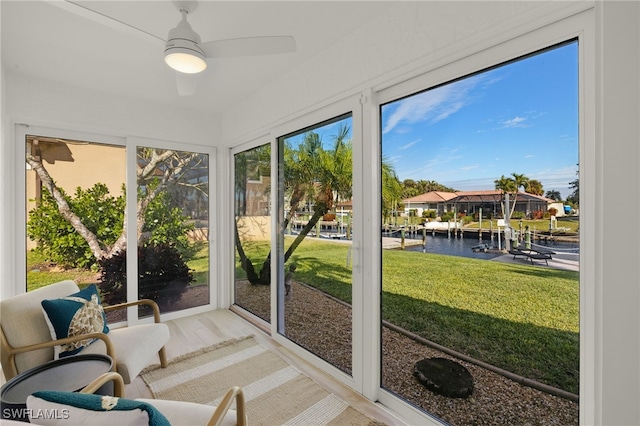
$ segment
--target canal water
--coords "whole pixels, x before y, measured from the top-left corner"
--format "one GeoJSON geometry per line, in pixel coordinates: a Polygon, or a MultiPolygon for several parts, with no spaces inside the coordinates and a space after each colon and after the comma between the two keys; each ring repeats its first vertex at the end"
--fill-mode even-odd
{"type": "MultiPolygon", "coordinates": [[[[491,259],[503,255],[503,253],[490,251],[474,250],[473,248],[481,244],[487,244],[489,248],[498,248],[497,236],[494,240],[484,238],[481,242],[475,238],[466,238],[442,235],[436,235],[426,234],[426,245],[407,246],[405,250],[458,256],[482,259],[491,259]]],[[[574,243],[560,242],[554,242],[546,245],[535,244],[534,248],[545,248],[553,251],[554,250],[570,252],[577,252],[579,245],[574,243]]],[[[422,235],[412,235],[405,238],[422,241],[422,235]]],[[[504,249],[504,239],[501,243],[504,249]]]]}

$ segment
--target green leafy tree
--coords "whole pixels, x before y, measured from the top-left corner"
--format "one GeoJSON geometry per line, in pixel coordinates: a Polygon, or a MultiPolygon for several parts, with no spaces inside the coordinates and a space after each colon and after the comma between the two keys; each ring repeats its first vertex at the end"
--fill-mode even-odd
{"type": "Polygon", "coordinates": [[[387,221],[391,215],[399,207],[402,197],[403,191],[402,184],[398,178],[394,169],[390,162],[385,158],[383,157],[381,167],[381,175],[382,185],[381,189],[382,203],[382,214],[383,220],[387,221]]]}
{"type": "MultiPolygon", "coordinates": [[[[26,161],[37,174],[46,190],[39,205],[29,221],[33,237],[44,252],[64,265],[86,267],[95,266],[124,273],[119,279],[116,273],[103,274],[100,286],[101,291],[114,303],[124,301],[126,291],[118,291],[126,285],[127,217],[124,194],[115,198],[108,195],[104,186],[100,184],[88,191],[78,190],[76,199],[67,196],[62,188],[58,187],[40,159],[26,152],[26,161]]],[[[145,253],[151,249],[160,259],[178,259],[171,263],[164,262],[164,266],[180,271],[188,269],[184,255],[188,256],[195,251],[184,234],[193,227],[173,200],[172,195],[182,194],[176,198],[196,203],[190,210],[200,212],[196,205],[208,197],[206,189],[208,179],[200,179],[208,168],[208,157],[202,154],[162,149],[145,148],[137,150],[136,172],[138,187],[136,210],[136,246],[145,253]]],[[[160,303],[167,302],[156,298],[161,294],[169,301],[179,297],[192,280],[192,276],[182,274],[182,280],[178,282],[173,273],[156,268],[152,264],[154,285],[166,287],[162,293],[145,289],[146,295],[160,303]]],[[[145,263],[139,264],[139,273],[145,271],[145,263]]],[[[146,277],[138,275],[139,285],[146,277]]]]}
{"type": "MultiPolygon", "coordinates": [[[[136,223],[137,235],[136,242],[141,243],[143,239],[143,234],[147,228],[146,217],[147,210],[156,198],[176,187],[186,187],[205,194],[203,189],[206,183],[193,182],[189,175],[194,171],[198,170],[203,164],[207,157],[202,154],[169,150],[147,148],[138,150],[137,154],[138,158],[136,174],[140,190],[136,207],[136,223]]],[[[26,161],[37,174],[56,207],[59,214],[87,244],[96,262],[111,257],[127,248],[126,228],[127,217],[123,208],[123,218],[121,226],[113,231],[118,233],[116,240],[102,239],[93,231],[91,219],[79,211],[75,211],[63,189],[58,187],[52,178],[40,159],[27,152],[26,161]]]]}
{"type": "MultiPolygon", "coordinates": [[[[43,254],[45,258],[67,268],[89,268],[96,265],[96,259],[92,252],[88,243],[65,218],[59,210],[58,205],[50,192],[42,192],[42,198],[37,207],[29,212],[29,219],[27,225],[27,234],[29,238],[37,242],[36,250],[43,254]]],[[[117,197],[110,195],[107,186],[98,182],[94,187],[84,190],[78,187],[73,198],[69,196],[60,188],[59,195],[67,206],[82,220],[85,227],[100,241],[104,244],[113,244],[119,237],[122,231],[124,217],[125,197],[121,195],[117,197]]]]}
{"type": "Polygon", "coordinates": [[[525,187],[525,192],[529,193],[530,194],[541,196],[544,194],[544,191],[542,183],[538,180],[534,179],[529,179],[526,184],[525,187]]]}
{"type": "Polygon", "coordinates": [[[413,197],[430,192],[435,191],[452,192],[456,192],[456,190],[441,184],[436,181],[430,180],[420,180],[416,181],[412,179],[405,179],[402,183],[402,198],[409,198],[413,197]]]}

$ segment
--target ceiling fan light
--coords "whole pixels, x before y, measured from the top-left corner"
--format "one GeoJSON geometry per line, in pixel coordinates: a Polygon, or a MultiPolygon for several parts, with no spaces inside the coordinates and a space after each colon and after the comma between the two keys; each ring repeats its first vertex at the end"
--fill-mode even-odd
{"type": "Polygon", "coordinates": [[[165,63],[175,70],[184,73],[192,74],[201,72],[206,69],[207,65],[203,55],[196,51],[179,47],[173,47],[165,51],[165,63]]]}

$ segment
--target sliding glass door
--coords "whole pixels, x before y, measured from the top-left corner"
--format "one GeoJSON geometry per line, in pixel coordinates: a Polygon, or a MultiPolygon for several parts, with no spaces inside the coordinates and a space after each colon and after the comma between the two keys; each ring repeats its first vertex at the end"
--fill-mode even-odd
{"type": "Polygon", "coordinates": [[[209,154],[197,152],[137,146],[137,218],[136,231],[137,237],[138,297],[156,300],[162,313],[186,309],[208,304],[210,299],[209,210],[209,154]]]}
{"type": "Polygon", "coordinates": [[[277,248],[278,252],[277,325],[278,333],[350,375],[352,371],[352,266],[351,262],[353,233],[353,153],[352,136],[353,122],[351,114],[344,114],[295,131],[278,138],[278,223],[277,248]]]}
{"type": "Polygon", "coordinates": [[[271,288],[270,261],[272,214],[271,201],[271,148],[269,143],[233,154],[234,180],[234,239],[235,255],[234,280],[234,303],[267,323],[271,322],[271,301],[270,292],[271,288]]]}
{"type": "MultiPolygon", "coordinates": [[[[72,279],[81,287],[94,284],[99,288],[102,302],[109,305],[147,297],[157,302],[163,314],[210,304],[209,191],[209,164],[210,152],[178,150],[162,142],[162,147],[130,144],[120,138],[91,135],[43,128],[29,127],[17,137],[24,140],[26,169],[24,183],[25,203],[25,284],[28,291],[62,280],[72,279]],[[126,179],[134,176],[135,185],[126,179]]],[[[109,314],[109,322],[127,321],[127,311],[117,311],[109,314]]],[[[140,311],[139,316],[147,316],[150,312],[140,311]]]]}

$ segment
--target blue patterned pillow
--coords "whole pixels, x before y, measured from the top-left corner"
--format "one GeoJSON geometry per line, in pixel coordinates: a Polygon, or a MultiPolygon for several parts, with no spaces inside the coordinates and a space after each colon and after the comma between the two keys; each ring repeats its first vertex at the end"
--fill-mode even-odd
{"type": "MultiPolygon", "coordinates": [[[[108,333],[109,331],[105,314],[100,302],[98,290],[96,284],[92,284],[80,291],[64,298],[44,300],[41,303],[50,331],[52,339],[56,339],[96,332],[108,333]]],[[[86,339],[63,345],[59,345],[54,348],[54,358],[56,359],[76,354],[97,339],[86,339]]]]}

